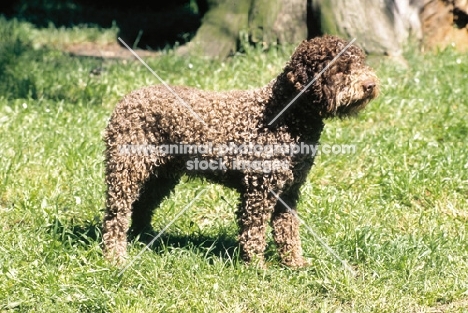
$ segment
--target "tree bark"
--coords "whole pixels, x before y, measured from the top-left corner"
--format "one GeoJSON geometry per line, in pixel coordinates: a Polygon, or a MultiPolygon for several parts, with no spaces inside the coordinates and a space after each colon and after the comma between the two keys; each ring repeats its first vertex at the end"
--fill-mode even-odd
{"type": "Polygon", "coordinates": [[[237,51],[240,35],[243,32],[248,35],[249,40],[254,43],[260,43],[265,46],[278,43],[296,43],[307,38],[307,20],[306,12],[307,0],[239,0],[235,1],[229,0],[213,0],[208,2],[208,11],[204,17],[201,26],[190,43],[178,49],[178,53],[183,55],[192,54],[223,58],[237,51]]]}
{"type": "Polygon", "coordinates": [[[254,0],[249,18],[250,39],[254,42],[262,42],[267,45],[274,43],[297,43],[307,38],[307,0],[279,0],[275,1],[267,0],[254,0]]]}
{"type": "Polygon", "coordinates": [[[195,53],[211,57],[223,58],[235,52],[238,48],[240,33],[246,34],[249,41],[267,46],[278,43],[297,43],[311,36],[325,33],[338,35],[349,40],[356,38],[356,42],[369,54],[386,55],[400,57],[405,44],[413,39],[431,46],[453,40],[468,46],[468,0],[302,0],[207,0],[207,12],[196,35],[189,44],[178,49],[180,54],[191,54],[195,53]],[[447,36],[455,32],[455,40],[453,35],[447,36]]]}
{"type": "Polygon", "coordinates": [[[397,56],[401,55],[402,49],[402,44],[406,42],[411,36],[421,39],[422,35],[421,27],[419,17],[419,13],[421,5],[420,1],[396,0],[349,0],[345,1],[337,0],[312,0],[313,9],[320,21],[321,29],[323,33],[335,34],[348,39],[356,38],[356,42],[368,53],[373,54],[397,56]]]}

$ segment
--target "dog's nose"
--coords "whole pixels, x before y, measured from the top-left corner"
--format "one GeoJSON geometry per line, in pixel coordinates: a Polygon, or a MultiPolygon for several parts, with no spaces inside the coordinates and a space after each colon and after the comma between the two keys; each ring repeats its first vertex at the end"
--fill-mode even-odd
{"type": "Polygon", "coordinates": [[[363,82],[362,85],[364,89],[364,91],[369,93],[372,92],[376,85],[375,81],[371,80],[367,80],[363,82]]]}

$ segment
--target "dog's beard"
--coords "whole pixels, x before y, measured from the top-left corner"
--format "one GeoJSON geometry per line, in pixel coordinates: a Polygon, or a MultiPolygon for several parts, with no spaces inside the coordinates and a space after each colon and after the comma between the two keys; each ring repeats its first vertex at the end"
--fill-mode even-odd
{"type": "Polygon", "coordinates": [[[352,116],[356,115],[367,106],[371,99],[361,99],[347,104],[346,105],[342,105],[338,107],[335,113],[336,116],[341,117],[348,116],[352,116]]]}
{"type": "Polygon", "coordinates": [[[366,107],[366,106],[370,101],[378,96],[379,92],[379,81],[375,75],[367,76],[357,75],[351,78],[353,78],[350,83],[344,85],[347,87],[337,92],[334,98],[330,99],[327,110],[329,115],[339,116],[354,115],[366,107]],[[369,90],[365,90],[363,83],[365,81],[372,81],[376,84],[369,90]]]}

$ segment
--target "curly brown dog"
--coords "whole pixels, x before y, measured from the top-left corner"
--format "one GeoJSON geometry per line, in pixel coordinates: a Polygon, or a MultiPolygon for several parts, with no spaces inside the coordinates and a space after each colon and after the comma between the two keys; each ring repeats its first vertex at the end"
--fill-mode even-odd
{"type": "Polygon", "coordinates": [[[344,52],[347,42],[333,35],[301,42],[280,75],[263,88],[245,91],[210,92],[187,87],[170,87],[181,99],[164,86],[160,85],[139,89],[125,96],[115,109],[105,132],[107,198],[103,229],[104,253],[110,260],[123,261],[126,254],[127,238],[131,219],[133,232],[138,233],[151,228],[152,211],[174,188],[182,175],[206,177],[210,181],[221,183],[238,190],[241,196],[237,217],[240,230],[239,239],[242,257],[246,262],[262,262],[266,245],[265,230],[270,221],[281,261],[290,267],[300,267],[306,264],[302,254],[298,220],[295,213],[300,187],[305,181],[314,159],[314,153],[303,151],[292,153],[293,148],[317,144],[324,125],[324,118],[341,117],[355,114],[379,94],[379,81],[372,69],[365,65],[365,55],[361,49],[351,44],[344,52]],[[279,118],[275,119],[288,103],[315,78],[313,84],[303,92],[279,118]],[[160,148],[179,147],[181,151],[171,151],[160,148]],[[149,148],[144,151],[129,148],[142,147],[149,148]],[[200,149],[208,145],[215,149],[200,149]],[[318,75],[329,63],[330,67],[318,75]],[[182,147],[193,147],[182,152],[182,147]],[[277,201],[276,194],[285,202],[277,201]],[[246,149],[255,146],[263,149],[246,149]],[[331,61],[342,52],[332,64],[331,61]]]}

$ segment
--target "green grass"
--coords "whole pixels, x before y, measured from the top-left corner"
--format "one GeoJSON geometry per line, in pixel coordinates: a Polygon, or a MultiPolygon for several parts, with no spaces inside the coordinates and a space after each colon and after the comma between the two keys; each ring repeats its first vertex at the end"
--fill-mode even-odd
{"type": "MultiPolygon", "coordinates": [[[[433,54],[406,53],[409,67],[404,68],[385,60],[373,60],[382,84],[382,95],[356,119],[329,121],[322,137],[322,143],[356,144],[358,148],[355,155],[320,155],[305,185],[299,207],[300,216],[344,259],[357,271],[354,278],[302,227],[303,248],[312,265],[304,270],[291,270],[280,266],[271,241],[267,251],[269,267],[265,271],[249,267],[239,261],[234,214],[236,195],[232,190],[198,181],[183,181],[155,215],[153,223],[155,229],[161,229],[202,190],[207,190],[171,227],[154,250],[147,251],[122,275],[102,258],[100,223],[104,208],[103,153],[102,133],[113,107],[120,97],[138,87],[159,83],[139,62],[73,58],[59,51],[44,47],[35,40],[36,30],[28,24],[0,19],[0,206],[0,312],[411,312],[468,312],[468,253],[467,238],[468,152],[466,148],[468,104],[468,56],[448,50],[433,54]],[[101,76],[90,75],[90,70],[103,67],[101,76]]],[[[253,48],[224,62],[177,58],[168,52],[147,62],[166,82],[214,90],[257,87],[266,83],[279,72],[293,50],[292,46],[264,52],[253,48]]],[[[62,36],[78,41],[88,30],[50,30],[50,43],[62,36]]],[[[143,244],[134,242],[129,249],[130,258],[142,252],[143,244]]]]}

